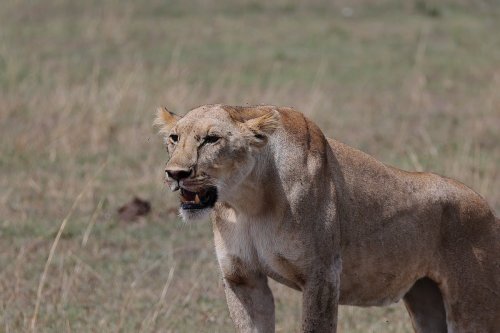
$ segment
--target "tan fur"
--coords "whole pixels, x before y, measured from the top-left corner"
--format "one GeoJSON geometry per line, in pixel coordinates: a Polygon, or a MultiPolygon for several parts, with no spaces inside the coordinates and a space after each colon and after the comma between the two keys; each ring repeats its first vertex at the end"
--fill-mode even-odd
{"type": "Polygon", "coordinates": [[[153,124],[159,128],[159,133],[164,135],[168,135],[171,128],[180,118],[180,117],[172,113],[165,107],[159,107],[156,111],[156,117],[153,124]]]}
{"type": "MultiPolygon", "coordinates": [[[[167,168],[194,167],[195,173],[179,185],[192,189],[216,184],[220,197],[211,213],[217,255],[223,277],[230,314],[238,329],[243,332],[274,332],[274,303],[267,281],[269,277],[303,292],[302,332],[336,332],[338,304],[365,306],[384,305],[404,299],[416,332],[500,332],[500,224],[483,198],[459,182],[433,174],[407,172],[383,164],[366,154],[324,136],[319,128],[301,114],[291,109],[270,106],[238,107],[219,105],[206,105],[191,111],[181,119],[160,113],[157,123],[164,134],[174,133],[179,136],[179,142],[168,146],[170,157],[167,168]],[[202,145],[203,136],[213,130],[223,138],[212,146],[202,145]]],[[[186,215],[187,219],[199,216],[186,215]]]]}

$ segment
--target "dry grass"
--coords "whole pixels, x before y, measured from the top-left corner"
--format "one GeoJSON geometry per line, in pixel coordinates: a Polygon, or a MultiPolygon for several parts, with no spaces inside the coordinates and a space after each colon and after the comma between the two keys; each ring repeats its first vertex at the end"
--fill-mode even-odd
{"type": "MultiPolygon", "coordinates": [[[[408,2],[384,1],[372,6],[366,1],[349,2],[354,15],[342,16],[343,4],[316,0],[306,5],[296,2],[233,1],[216,5],[207,1],[164,5],[161,1],[136,2],[74,2],[55,0],[42,2],[3,1],[0,8],[0,332],[30,331],[30,326],[41,332],[221,332],[232,331],[213,251],[210,224],[182,225],[175,216],[176,199],[162,185],[162,168],[167,156],[151,126],[155,106],[165,104],[181,114],[195,105],[218,102],[241,104],[265,103],[295,106],[317,122],[327,134],[368,152],[387,163],[407,169],[430,170],[459,179],[481,193],[500,213],[500,93],[500,34],[500,8],[494,1],[454,2],[427,2],[427,8],[408,2]],[[137,223],[121,223],[115,217],[116,208],[135,194],[151,199],[154,213],[137,223]],[[71,206],[81,192],[81,198],[70,216],[71,206]],[[95,177],[97,171],[106,160],[106,167],[95,177]],[[64,228],[59,229],[66,215],[64,228]]],[[[344,332],[404,332],[411,329],[401,303],[390,307],[363,309],[343,307],[340,312],[340,330],[344,332]]],[[[273,283],[276,297],[278,332],[296,331],[300,318],[300,294],[273,283]]]]}

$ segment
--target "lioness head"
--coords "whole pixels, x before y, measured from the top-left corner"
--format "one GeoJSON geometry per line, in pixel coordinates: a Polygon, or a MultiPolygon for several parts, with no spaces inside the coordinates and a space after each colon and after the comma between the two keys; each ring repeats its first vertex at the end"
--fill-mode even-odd
{"type": "Polygon", "coordinates": [[[160,133],[164,136],[170,158],[165,168],[166,182],[173,191],[180,190],[180,212],[184,220],[200,219],[206,216],[214,206],[217,201],[229,201],[241,182],[250,174],[255,165],[257,154],[268,143],[268,136],[273,133],[279,124],[279,114],[271,107],[231,107],[219,105],[207,105],[191,110],[182,118],[170,112],[165,108],[158,108],[155,123],[160,129],[160,133]]]}

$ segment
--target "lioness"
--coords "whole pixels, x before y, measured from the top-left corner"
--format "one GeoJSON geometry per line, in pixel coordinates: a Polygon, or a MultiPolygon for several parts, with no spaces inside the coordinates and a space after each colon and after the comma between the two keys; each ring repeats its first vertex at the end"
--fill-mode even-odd
{"type": "Polygon", "coordinates": [[[234,322],[240,332],[273,332],[275,328],[274,301],[267,282],[267,276],[303,293],[302,332],[336,332],[338,304],[365,306],[386,305],[403,299],[416,332],[500,332],[500,222],[482,197],[459,182],[433,174],[402,171],[379,162],[369,155],[326,137],[316,125],[298,112],[286,107],[265,106],[243,107],[220,105],[205,105],[190,111],[182,118],[163,108],[159,109],[155,122],[166,139],[170,159],[166,166],[166,181],[173,191],[180,189],[180,213],[185,220],[199,219],[211,214],[217,257],[223,277],[229,310],[234,322]]]}

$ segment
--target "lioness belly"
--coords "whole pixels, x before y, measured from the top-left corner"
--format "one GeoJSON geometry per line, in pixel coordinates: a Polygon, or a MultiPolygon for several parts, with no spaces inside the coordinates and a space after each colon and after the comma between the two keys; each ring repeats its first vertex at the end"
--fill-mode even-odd
{"type": "Polygon", "coordinates": [[[367,276],[358,276],[354,277],[341,274],[341,289],[339,303],[343,305],[368,306],[379,306],[388,305],[399,301],[413,285],[416,279],[409,276],[402,276],[395,273],[379,272],[378,274],[367,276]]]}
{"type": "Polygon", "coordinates": [[[430,214],[405,214],[375,231],[371,229],[371,233],[345,234],[350,236],[342,252],[342,263],[340,303],[352,305],[365,306],[385,305],[399,301],[418,279],[427,275],[433,266],[433,259],[438,241],[438,233],[429,231],[425,226],[430,219],[430,214]],[[357,240],[357,235],[362,235],[362,241],[357,240]]]}

